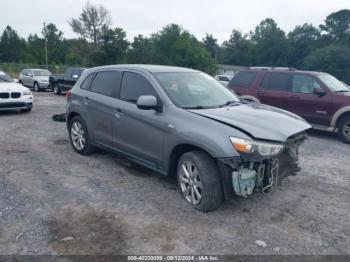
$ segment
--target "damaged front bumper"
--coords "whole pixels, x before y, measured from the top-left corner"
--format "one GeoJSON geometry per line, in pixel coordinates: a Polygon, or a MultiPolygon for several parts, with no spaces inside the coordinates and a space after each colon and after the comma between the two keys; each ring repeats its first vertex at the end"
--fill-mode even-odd
{"type": "Polygon", "coordinates": [[[269,158],[265,158],[258,155],[247,155],[230,158],[219,158],[218,162],[222,176],[224,191],[226,196],[231,196],[234,194],[239,196],[246,197],[256,192],[264,192],[275,186],[280,185],[283,179],[289,176],[295,176],[301,169],[299,165],[299,148],[306,138],[306,134],[302,133],[289,139],[285,144],[284,150],[276,156],[269,158]]]}

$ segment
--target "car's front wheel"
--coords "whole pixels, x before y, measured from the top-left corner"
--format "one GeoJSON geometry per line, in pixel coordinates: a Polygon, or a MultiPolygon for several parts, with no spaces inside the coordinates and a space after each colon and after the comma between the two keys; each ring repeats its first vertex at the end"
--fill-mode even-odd
{"type": "Polygon", "coordinates": [[[350,144],[350,116],[346,116],[339,122],[338,129],[338,136],[346,143],[350,144]]]}
{"type": "Polygon", "coordinates": [[[74,116],[70,122],[69,127],[70,141],[73,148],[76,152],[83,155],[87,155],[92,153],[94,149],[92,145],[91,144],[88,132],[87,127],[83,119],[79,116],[74,116]]]}
{"type": "Polygon", "coordinates": [[[183,154],[179,159],[177,167],[177,179],[183,198],[193,207],[201,211],[206,212],[217,209],[222,203],[224,199],[220,174],[217,166],[213,158],[206,153],[201,151],[194,151],[183,154]]]}

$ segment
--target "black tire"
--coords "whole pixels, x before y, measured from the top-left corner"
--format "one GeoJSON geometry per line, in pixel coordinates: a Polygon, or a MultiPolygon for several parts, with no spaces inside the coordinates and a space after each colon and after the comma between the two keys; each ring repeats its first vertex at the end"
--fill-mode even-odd
{"type": "Polygon", "coordinates": [[[338,135],[341,140],[346,143],[350,144],[350,129],[349,131],[350,125],[350,116],[347,116],[342,119],[341,120],[338,125],[338,135]]]}
{"type": "Polygon", "coordinates": [[[36,92],[40,92],[41,90],[41,89],[38,83],[36,81],[34,84],[34,91],[36,92]]]}
{"type": "Polygon", "coordinates": [[[25,109],[21,109],[21,112],[26,113],[28,113],[32,111],[32,108],[27,108],[25,109]]]}
{"type": "Polygon", "coordinates": [[[75,152],[82,155],[88,155],[93,153],[94,151],[94,146],[91,144],[89,135],[86,123],[85,122],[81,116],[76,116],[72,118],[69,124],[69,136],[71,144],[75,152]],[[74,123],[79,123],[84,132],[84,137],[85,141],[84,145],[81,149],[77,148],[73,142],[72,127],[74,123]]]}
{"type": "MultiPolygon", "coordinates": [[[[224,200],[221,177],[217,166],[213,158],[206,153],[202,151],[194,151],[183,154],[180,158],[177,165],[177,178],[181,193],[186,202],[190,204],[194,208],[203,212],[207,212],[215,210],[220,207],[220,206],[224,200]],[[193,163],[198,170],[201,184],[201,199],[199,203],[195,204],[187,199],[182,188],[180,180],[181,180],[181,172],[182,166],[189,162],[193,163]]],[[[187,183],[188,187],[191,184],[187,183]]]]}
{"type": "Polygon", "coordinates": [[[60,95],[62,92],[57,83],[54,83],[53,86],[52,90],[55,95],[60,95]]]}

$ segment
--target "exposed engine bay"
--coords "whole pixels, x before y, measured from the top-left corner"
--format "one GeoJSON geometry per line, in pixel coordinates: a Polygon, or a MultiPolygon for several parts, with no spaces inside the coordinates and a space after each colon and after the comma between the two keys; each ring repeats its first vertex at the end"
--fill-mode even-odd
{"type": "Polygon", "coordinates": [[[231,170],[230,175],[227,174],[224,183],[226,183],[230,180],[232,185],[233,191],[238,196],[246,197],[256,192],[265,192],[271,189],[275,186],[281,185],[281,181],[288,176],[295,176],[301,169],[299,165],[299,147],[307,137],[305,133],[301,133],[288,139],[284,146],[283,151],[279,154],[272,158],[265,159],[260,156],[241,156],[240,158],[230,159],[220,159],[220,162],[224,163],[224,165],[229,166],[231,170]]]}

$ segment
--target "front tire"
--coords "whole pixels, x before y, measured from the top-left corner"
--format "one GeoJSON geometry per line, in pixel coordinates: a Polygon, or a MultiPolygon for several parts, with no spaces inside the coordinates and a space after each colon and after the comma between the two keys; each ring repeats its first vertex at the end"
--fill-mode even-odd
{"type": "Polygon", "coordinates": [[[85,121],[79,116],[74,116],[70,122],[69,127],[69,135],[71,144],[74,150],[79,154],[84,155],[88,155],[94,152],[94,148],[91,144],[89,135],[87,127],[85,121]]]}
{"type": "Polygon", "coordinates": [[[183,198],[194,208],[203,212],[212,211],[220,207],[224,199],[221,178],[218,168],[213,158],[206,153],[201,151],[193,151],[183,154],[179,159],[177,167],[177,179],[183,198]]]}
{"type": "Polygon", "coordinates": [[[339,122],[338,129],[338,135],[341,140],[346,143],[350,144],[350,116],[346,116],[339,122]]]}

